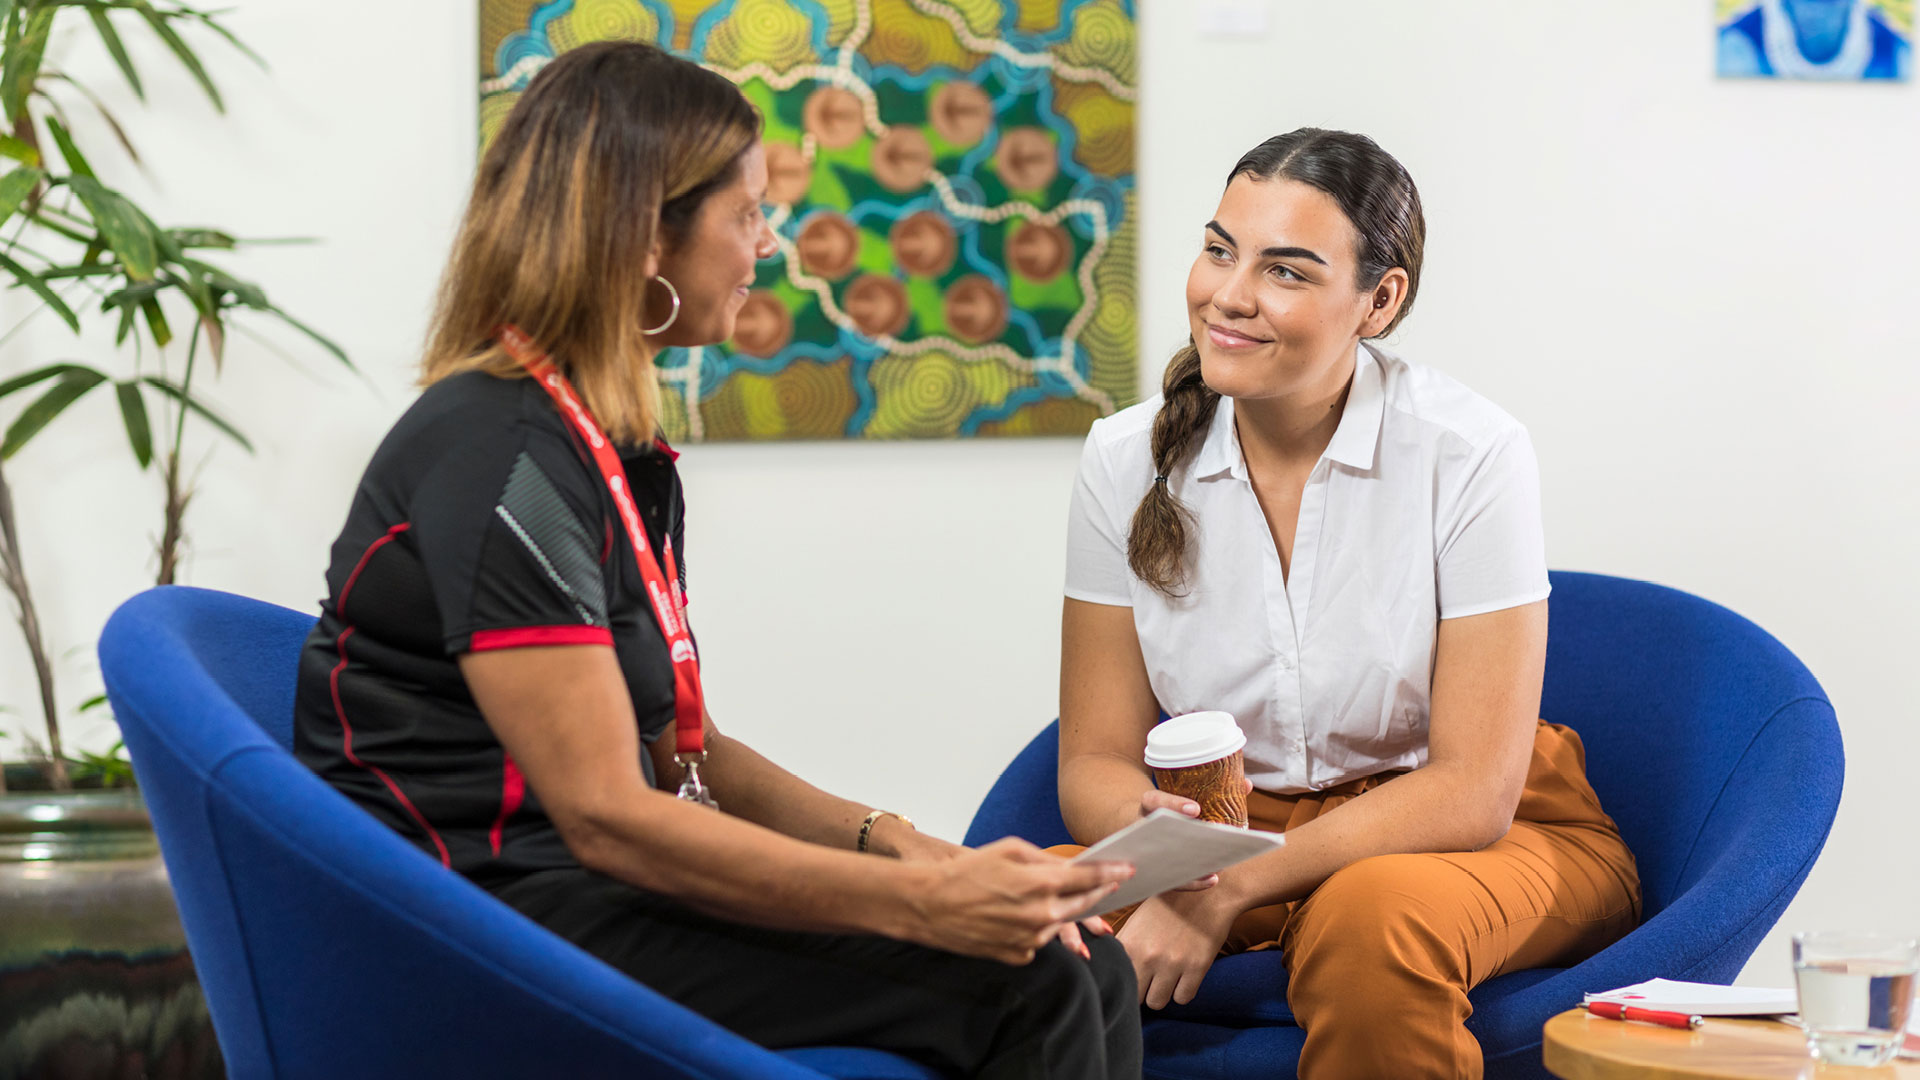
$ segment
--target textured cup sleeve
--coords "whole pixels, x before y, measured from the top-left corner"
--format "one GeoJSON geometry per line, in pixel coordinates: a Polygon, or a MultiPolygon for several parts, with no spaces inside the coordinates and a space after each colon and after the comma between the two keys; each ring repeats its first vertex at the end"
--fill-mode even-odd
{"type": "Polygon", "coordinates": [[[568,445],[540,431],[527,431],[523,439],[496,446],[465,447],[450,454],[425,475],[415,498],[412,532],[442,617],[443,642],[449,654],[522,646],[612,643],[603,559],[607,551],[604,515],[579,459],[568,445]]]}
{"type": "Polygon", "coordinates": [[[1516,427],[1479,450],[1462,455],[1457,464],[1458,474],[1447,487],[1454,495],[1441,504],[1436,525],[1437,558],[1436,585],[1440,619],[1472,616],[1544,600],[1550,592],[1545,550],[1538,463],[1526,430],[1516,427]]]}
{"type": "Polygon", "coordinates": [[[1097,431],[1087,436],[1069,508],[1065,593],[1068,598],[1113,606],[1131,606],[1131,572],[1127,558],[1126,524],[1132,514],[1121,515],[1113,478],[1097,440],[1097,431]]]}

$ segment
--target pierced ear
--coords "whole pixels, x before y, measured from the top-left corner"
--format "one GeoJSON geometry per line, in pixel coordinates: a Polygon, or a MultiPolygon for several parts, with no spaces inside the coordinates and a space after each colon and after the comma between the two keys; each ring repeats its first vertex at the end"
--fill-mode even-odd
{"type": "Polygon", "coordinates": [[[1372,295],[1372,302],[1363,321],[1363,336],[1368,337],[1378,336],[1384,329],[1386,322],[1381,318],[1393,301],[1393,292],[1390,288],[1381,287],[1375,289],[1372,295]]]}
{"type": "Polygon", "coordinates": [[[1389,313],[1395,311],[1398,304],[1404,301],[1406,280],[1402,273],[1396,270],[1388,273],[1376,286],[1372,293],[1372,302],[1365,319],[1370,323],[1380,319],[1380,326],[1367,336],[1378,336],[1393,320],[1389,313]]]}

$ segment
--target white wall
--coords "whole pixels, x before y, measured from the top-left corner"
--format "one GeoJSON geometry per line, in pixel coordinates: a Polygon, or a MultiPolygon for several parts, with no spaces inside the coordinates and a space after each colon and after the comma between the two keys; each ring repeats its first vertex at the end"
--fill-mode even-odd
{"type": "MultiPolygon", "coordinates": [[[[1406,162],[1423,188],[1432,239],[1419,307],[1394,347],[1455,374],[1529,423],[1542,457],[1552,564],[1650,578],[1699,593],[1753,617],[1807,661],[1837,704],[1849,749],[1848,791],[1826,854],[1746,980],[1786,982],[1785,929],[1869,924],[1920,932],[1920,872],[1904,854],[1919,736],[1905,674],[1920,651],[1917,494],[1920,223],[1910,189],[1920,166],[1920,87],[1724,83],[1712,79],[1711,3],[1641,0],[1580,4],[1271,0],[1275,30],[1263,40],[1203,40],[1183,0],[1142,0],[1143,379],[1184,335],[1180,285],[1227,168],[1257,140],[1304,123],[1368,131],[1406,162]]],[[[1057,440],[900,445],[696,446],[681,462],[690,493],[692,589],[714,710],[725,726],[826,787],[915,814],[928,829],[957,837],[1000,766],[1054,712],[1063,509],[1078,446],[1057,440]]],[[[376,439],[404,405],[428,300],[473,159],[473,0],[247,1],[232,22],[274,65],[267,76],[210,47],[233,107],[223,122],[149,49],[151,111],[127,105],[159,191],[102,151],[96,164],[177,222],[217,222],[247,235],[317,235],[320,247],[264,249],[234,263],[347,346],[367,376],[357,383],[290,339],[297,366],[239,341],[213,397],[247,422],[261,453],[212,452],[191,521],[198,542],[187,580],[309,608],[353,483],[376,439]]],[[[154,482],[130,479],[106,399],[10,464],[41,596],[71,704],[98,688],[87,650],[108,610],[142,584],[159,500],[154,482]]],[[[82,349],[50,323],[4,346],[5,373],[82,349]]],[[[0,703],[30,714],[35,706],[24,655],[0,635],[0,703]]],[[[124,101],[90,47],[69,62],[124,101]]]]}

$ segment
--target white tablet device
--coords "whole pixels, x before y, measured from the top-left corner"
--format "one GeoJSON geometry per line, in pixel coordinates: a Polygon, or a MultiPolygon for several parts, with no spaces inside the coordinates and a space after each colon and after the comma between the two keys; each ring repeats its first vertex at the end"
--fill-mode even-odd
{"type": "Polygon", "coordinates": [[[1119,889],[1076,919],[1128,906],[1284,845],[1284,835],[1200,821],[1167,809],[1160,809],[1094,845],[1073,859],[1073,863],[1102,862],[1126,862],[1135,865],[1135,876],[1122,883],[1119,889]]]}

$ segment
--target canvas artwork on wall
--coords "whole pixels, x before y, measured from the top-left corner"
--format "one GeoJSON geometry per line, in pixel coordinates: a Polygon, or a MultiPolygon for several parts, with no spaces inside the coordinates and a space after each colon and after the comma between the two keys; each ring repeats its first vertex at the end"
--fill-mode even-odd
{"type": "Polygon", "coordinates": [[[731,342],[659,356],[670,440],[874,439],[1075,434],[1136,398],[1134,113],[1136,52],[1133,0],[481,0],[481,140],[488,139],[541,65],[570,47],[610,38],[647,40],[714,69],[738,84],[763,115],[770,177],[767,211],[781,249],[762,265],[731,342]]]}
{"type": "Polygon", "coordinates": [[[1911,64],[1912,0],[1716,0],[1718,72],[1721,76],[1821,80],[1908,80],[1911,64]]]}

